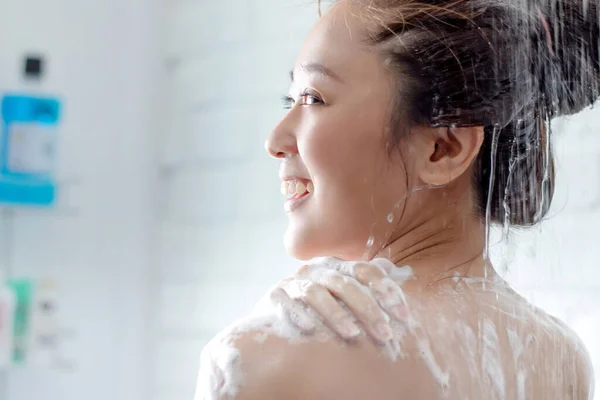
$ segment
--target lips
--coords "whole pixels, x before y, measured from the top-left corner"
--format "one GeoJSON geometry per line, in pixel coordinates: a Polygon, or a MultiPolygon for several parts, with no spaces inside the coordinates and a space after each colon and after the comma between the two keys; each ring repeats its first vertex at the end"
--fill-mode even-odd
{"type": "Polygon", "coordinates": [[[295,177],[284,179],[281,185],[281,192],[288,197],[284,205],[284,209],[288,212],[293,212],[303,203],[309,198],[310,194],[314,192],[314,183],[308,179],[295,177]]]}

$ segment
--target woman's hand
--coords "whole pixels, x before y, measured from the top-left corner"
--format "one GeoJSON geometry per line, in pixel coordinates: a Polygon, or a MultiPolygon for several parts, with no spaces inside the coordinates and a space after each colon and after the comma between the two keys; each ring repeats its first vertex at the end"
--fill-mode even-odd
{"type": "Polygon", "coordinates": [[[368,263],[345,262],[341,261],[307,265],[300,268],[294,276],[281,281],[271,293],[271,300],[276,302],[283,308],[290,319],[304,332],[311,333],[316,327],[316,321],[304,310],[307,306],[318,314],[325,324],[344,339],[353,339],[362,333],[357,323],[363,326],[367,333],[375,339],[382,342],[390,340],[393,336],[390,325],[390,317],[403,322],[409,317],[403,290],[389,276],[395,266],[388,260],[378,259],[368,263]]]}

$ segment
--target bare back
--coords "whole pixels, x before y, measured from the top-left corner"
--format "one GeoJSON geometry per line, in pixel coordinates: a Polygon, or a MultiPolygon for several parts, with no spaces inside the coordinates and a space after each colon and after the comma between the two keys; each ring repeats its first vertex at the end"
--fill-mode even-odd
{"type": "Polygon", "coordinates": [[[415,350],[410,356],[416,359],[420,369],[416,381],[423,383],[422,394],[417,398],[430,399],[446,398],[455,399],[545,399],[591,399],[593,395],[590,381],[593,374],[587,352],[577,336],[561,322],[533,306],[502,283],[494,284],[463,280],[441,285],[438,289],[417,293],[408,293],[415,326],[405,336],[405,346],[415,350]],[[433,380],[439,390],[434,390],[427,384],[433,380]]]}

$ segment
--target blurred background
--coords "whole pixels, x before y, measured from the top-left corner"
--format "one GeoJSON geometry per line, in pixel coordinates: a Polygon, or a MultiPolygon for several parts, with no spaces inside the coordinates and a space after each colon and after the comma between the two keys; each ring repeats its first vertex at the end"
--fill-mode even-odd
{"type": "MultiPolygon", "coordinates": [[[[82,1],[0,0],[0,81],[4,136],[14,135],[12,143],[2,142],[0,172],[0,304],[0,400],[181,400],[193,398],[199,355],[204,344],[229,322],[247,312],[266,289],[300,265],[285,255],[282,243],[285,222],[276,165],[262,150],[265,136],[283,114],[280,98],[288,89],[288,72],[306,32],[318,17],[316,2],[305,0],[127,0],[82,1]],[[2,343],[16,350],[2,355],[2,343]]],[[[495,232],[493,251],[497,266],[524,296],[570,324],[586,342],[600,379],[600,241],[597,228],[600,218],[600,110],[594,109],[555,122],[558,174],[556,198],[548,222],[528,231],[495,232]]]]}

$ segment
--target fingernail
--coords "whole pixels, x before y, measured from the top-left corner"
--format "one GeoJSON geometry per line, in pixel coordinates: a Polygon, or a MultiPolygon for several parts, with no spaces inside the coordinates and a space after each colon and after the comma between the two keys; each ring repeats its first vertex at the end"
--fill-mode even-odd
{"type": "Polygon", "coordinates": [[[394,316],[399,320],[404,320],[408,319],[408,312],[405,306],[403,305],[398,305],[391,307],[391,311],[394,316]]]}
{"type": "Polygon", "coordinates": [[[393,333],[390,326],[385,321],[381,321],[376,324],[376,325],[375,329],[377,334],[381,340],[386,341],[390,341],[393,337],[393,333]]]}
{"type": "Polygon", "coordinates": [[[316,327],[316,326],[309,318],[302,314],[293,312],[291,315],[294,322],[300,329],[306,332],[308,332],[313,331],[316,327]]]}
{"type": "Polygon", "coordinates": [[[361,332],[359,328],[351,319],[347,318],[345,318],[340,322],[339,327],[343,334],[347,337],[353,338],[359,335],[360,335],[361,332]]]}

